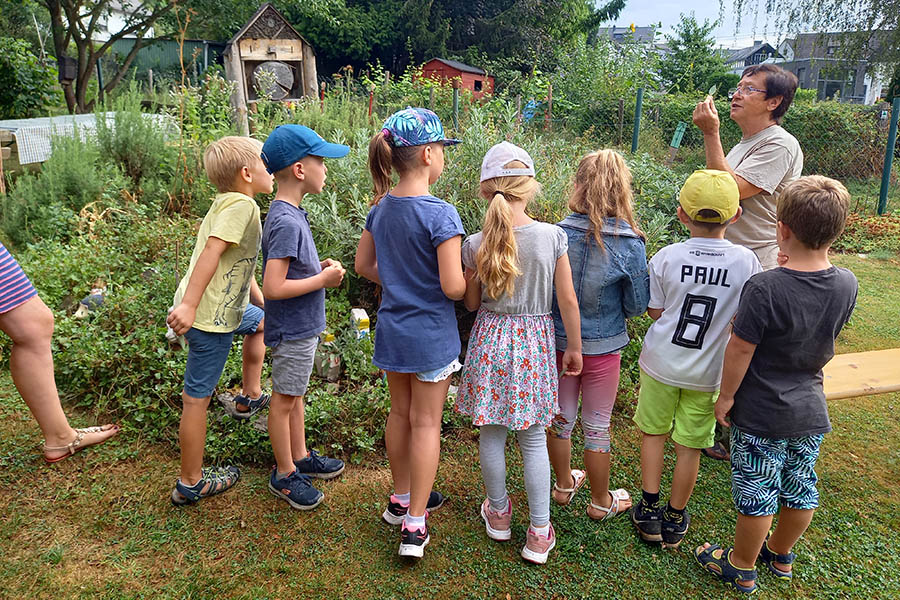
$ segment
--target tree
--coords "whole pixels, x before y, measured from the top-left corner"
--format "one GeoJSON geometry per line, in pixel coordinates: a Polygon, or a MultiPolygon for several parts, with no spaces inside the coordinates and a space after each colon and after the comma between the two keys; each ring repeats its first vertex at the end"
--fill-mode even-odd
{"type": "Polygon", "coordinates": [[[53,92],[55,84],[55,70],[46,68],[31,50],[27,41],[0,36],[0,119],[13,118],[28,118],[41,115],[47,105],[54,101],[53,92]]]}
{"type": "Polygon", "coordinates": [[[63,85],[65,97],[70,112],[86,113],[93,109],[96,100],[86,100],[89,81],[95,72],[98,60],[110,49],[114,42],[125,37],[136,37],[134,45],[117,69],[115,74],[108,82],[104,82],[103,92],[107,93],[116,87],[127,72],[133,60],[144,43],[144,38],[159,19],[174,7],[176,0],[39,0],[49,13],[54,48],[57,59],[67,56],[70,45],[74,45],[77,55],[77,72],[73,85],[63,85]],[[101,26],[115,8],[125,11],[124,25],[120,31],[109,32],[109,39],[104,42],[93,41],[101,36],[101,26]]]}
{"type": "MultiPolygon", "coordinates": [[[[864,59],[890,73],[891,67],[900,64],[900,0],[857,0],[851,3],[844,0],[788,0],[784,2],[759,2],[747,0],[732,0],[736,15],[735,32],[740,27],[742,18],[746,15],[757,18],[762,4],[765,16],[773,18],[781,36],[808,31],[831,32],[845,32],[839,51],[840,56],[848,61],[864,59]]],[[[719,0],[721,7],[727,0],[719,0]]]]}
{"type": "Polygon", "coordinates": [[[674,35],[665,36],[671,52],[662,60],[659,73],[671,92],[691,92],[701,90],[707,90],[710,86],[719,84],[727,73],[722,53],[714,48],[715,40],[711,33],[719,23],[706,20],[700,25],[693,13],[689,15],[681,14],[681,21],[674,27],[674,35]]]}

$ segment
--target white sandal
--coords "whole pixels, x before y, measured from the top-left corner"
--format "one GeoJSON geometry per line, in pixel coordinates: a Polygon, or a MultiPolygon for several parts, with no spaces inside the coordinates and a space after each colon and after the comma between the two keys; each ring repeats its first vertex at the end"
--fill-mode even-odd
{"type": "Polygon", "coordinates": [[[614,490],[610,490],[611,504],[609,508],[590,502],[587,513],[590,518],[594,520],[603,521],[613,518],[618,515],[628,512],[628,509],[619,510],[619,505],[620,501],[631,500],[629,493],[624,489],[618,489],[614,490]],[[596,518],[590,513],[590,508],[605,513],[602,517],[596,518]]]}
{"type": "Polygon", "coordinates": [[[48,446],[45,444],[43,448],[44,456],[44,460],[48,463],[55,463],[63,460],[73,455],[77,452],[93,444],[86,446],[82,445],[85,435],[92,433],[100,433],[112,430],[118,430],[118,426],[111,423],[110,425],[96,426],[84,428],[75,428],[75,437],[73,441],[63,446],[48,446]],[[47,458],[46,452],[55,452],[65,450],[67,453],[61,456],[53,458],[47,458]]]}
{"type": "Polygon", "coordinates": [[[557,500],[555,496],[551,495],[556,503],[565,506],[570,504],[578,489],[583,485],[586,480],[586,474],[584,470],[572,469],[571,474],[574,481],[574,484],[572,488],[563,488],[559,487],[556,481],[553,486],[554,491],[566,494],[565,501],[562,502],[557,500]]]}

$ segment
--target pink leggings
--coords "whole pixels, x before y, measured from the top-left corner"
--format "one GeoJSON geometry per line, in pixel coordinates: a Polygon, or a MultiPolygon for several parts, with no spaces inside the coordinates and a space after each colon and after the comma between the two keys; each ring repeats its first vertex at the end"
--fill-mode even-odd
{"type": "MultiPolygon", "coordinates": [[[[583,357],[583,370],[580,376],[564,376],[559,383],[559,398],[560,414],[555,417],[550,426],[551,433],[559,438],[566,439],[570,438],[577,418],[579,394],[582,396],[582,427],[584,434],[586,451],[603,452],[610,452],[610,438],[609,429],[612,410],[616,397],[619,381],[621,357],[619,353],[583,357]]],[[[563,352],[557,351],[557,368],[561,369],[563,352]]]]}

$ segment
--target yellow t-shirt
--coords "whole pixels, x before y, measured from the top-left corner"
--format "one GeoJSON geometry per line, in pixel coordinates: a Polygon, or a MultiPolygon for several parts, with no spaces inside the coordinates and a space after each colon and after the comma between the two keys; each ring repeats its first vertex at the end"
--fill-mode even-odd
{"type": "Polygon", "coordinates": [[[261,236],[260,209],[252,198],[238,192],[227,192],[216,196],[199,229],[189,268],[179,285],[174,297],[173,306],[178,306],[182,300],[195,265],[206,244],[209,237],[215,237],[229,243],[218,264],[215,272],[198,305],[193,327],[199,330],[216,333],[232,332],[238,328],[249,300],[249,290],[260,248],[261,236]]]}

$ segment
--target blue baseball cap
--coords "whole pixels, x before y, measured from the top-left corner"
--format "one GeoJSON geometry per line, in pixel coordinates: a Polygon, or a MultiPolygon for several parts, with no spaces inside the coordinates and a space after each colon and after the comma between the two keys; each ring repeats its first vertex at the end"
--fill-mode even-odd
{"type": "Polygon", "coordinates": [[[440,142],[446,146],[461,143],[459,139],[447,139],[441,122],[437,115],[428,109],[408,107],[396,112],[385,121],[382,132],[392,145],[398,147],[408,147],[440,142]]]}
{"type": "Polygon", "coordinates": [[[305,126],[293,124],[277,126],[267,138],[263,145],[261,157],[269,173],[275,173],[309,155],[326,158],[338,158],[346,156],[350,149],[348,145],[336,144],[327,142],[313,130],[305,126]]]}

